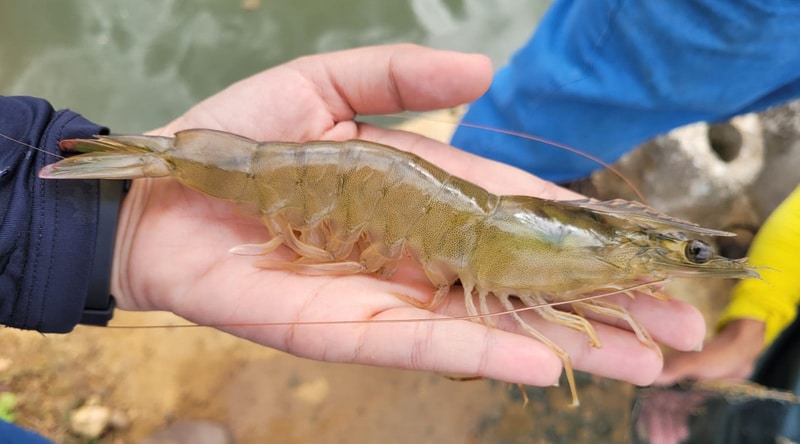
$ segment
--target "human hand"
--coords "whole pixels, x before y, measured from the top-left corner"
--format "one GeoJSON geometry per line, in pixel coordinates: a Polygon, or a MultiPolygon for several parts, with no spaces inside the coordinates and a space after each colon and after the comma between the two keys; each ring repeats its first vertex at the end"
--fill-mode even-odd
{"type": "Polygon", "coordinates": [[[664,369],[655,382],[659,384],[670,384],[689,379],[697,380],[734,378],[739,379],[745,379],[752,373],[756,360],[763,348],[764,343],[765,325],[763,321],[748,319],[738,319],[730,322],[713,338],[706,343],[702,351],[698,352],[678,352],[666,355],[664,369]]]}
{"type": "MultiPolygon", "coordinates": [[[[260,222],[240,217],[230,203],[214,200],[184,187],[170,179],[136,180],[123,204],[114,261],[113,292],[120,308],[135,310],[169,310],[199,324],[212,325],[239,336],[304,357],[329,361],[347,362],[481,376],[530,385],[552,385],[560,374],[561,362],[547,347],[520,332],[512,320],[499,319],[497,329],[462,320],[439,322],[429,320],[465,315],[463,296],[456,288],[434,313],[419,309],[398,298],[398,294],[427,302],[435,290],[416,264],[408,258],[393,278],[385,281],[371,275],[338,276],[303,276],[279,270],[255,269],[255,258],[227,253],[232,246],[265,241],[267,232],[260,222]],[[310,325],[306,323],[341,320],[358,321],[354,324],[310,325]],[[375,323],[393,319],[422,319],[407,323],[375,323]],[[295,323],[281,326],[245,325],[271,322],[295,323]]],[[[569,192],[509,166],[482,159],[415,134],[384,129],[356,122],[355,115],[446,108],[476,99],[489,85],[492,73],[488,60],[482,56],[459,54],[406,45],[397,45],[354,50],[303,58],[250,77],[197,105],[183,116],[154,133],[168,136],[181,129],[201,127],[228,131],[259,140],[365,139],[388,144],[416,153],[456,175],[475,182],[495,193],[534,195],[551,199],[575,197],[569,192]]],[[[528,312],[524,318],[567,350],[577,369],[641,384],[649,383],[661,369],[661,357],[640,343],[631,332],[612,323],[593,322],[604,347],[593,350],[584,334],[545,322],[528,312]]],[[[698,312],[687,304],[621,296],[613,298],[639,319],[657,340],[679,349],[694,349],[703,336],[704,324],[698,312]],[[673,325],[682,325],[676,335],[673,325]]],[[[281,249],[273,254],[293,257],[288,250],[281,249]]]]}

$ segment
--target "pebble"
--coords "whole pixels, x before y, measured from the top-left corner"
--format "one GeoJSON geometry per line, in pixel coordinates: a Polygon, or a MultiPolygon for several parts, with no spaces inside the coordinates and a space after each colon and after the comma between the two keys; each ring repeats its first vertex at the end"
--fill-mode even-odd
{"type": "Polygon", "coordinates": [[[98,438],[110,428],[117,429],[124,429],[129,426],[130,420],[124,412],[112,409],[99,403],[99,399],[91,398],[83,405],[72,411],[70,417],[70,429],[74,433],[90,439],[94,439],[98,438]]]}
{"type": "Polygon", "coordinates": [[[92,439],[99,438],[109,425],[111,417],[111,409],[105,406],[99,405],[84,405],[72,411],[70,418],[70,427],[73,432],[82,436],[92,439]]]}

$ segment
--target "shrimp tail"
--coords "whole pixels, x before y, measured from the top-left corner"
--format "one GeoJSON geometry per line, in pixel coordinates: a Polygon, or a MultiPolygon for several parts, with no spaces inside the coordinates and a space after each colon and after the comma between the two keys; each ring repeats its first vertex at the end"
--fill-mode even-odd
{"type": "Polygon", "coordinates": [[[150,136],[96,136],[96,139],[69,139],[60,142],[60,148],[64,151],[74,151],[84,153],[83,155],[71,157],[54,164],[45,166],[39,173],[39,178],[52,179],[130,179],[148,177],[163,177],[171,174],[171,165],[161,154],[171,149],[173,145],[173,138],[150,136]]]}

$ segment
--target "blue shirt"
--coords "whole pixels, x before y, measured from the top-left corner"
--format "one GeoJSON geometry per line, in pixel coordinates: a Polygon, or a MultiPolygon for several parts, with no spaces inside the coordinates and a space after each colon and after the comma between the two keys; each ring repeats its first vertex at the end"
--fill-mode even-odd
{"type": "MultiPolygon", "coordinates": [[[[462,122],[504,129],[545,138],[577,148],[611,163],[644,141],[682,125],[698,121],[723,121],[739,114],[756,111],[800,97],[800,3],[795,0],[695,0],[689,1],[555,0],[531,39],[495,77],[487,94],[471,105],[462,122]]],[[[520,167],[547,180],[564,182],[584,177],[600,167],[596,162],[548,145],[489,131],[461,126],[451,144],[473,153],[520,167]]]]}

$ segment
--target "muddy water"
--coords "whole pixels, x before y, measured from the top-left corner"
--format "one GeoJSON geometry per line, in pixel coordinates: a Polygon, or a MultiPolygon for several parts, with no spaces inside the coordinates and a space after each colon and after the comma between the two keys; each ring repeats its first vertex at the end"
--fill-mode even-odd
{"type": "Polygon", "coordinates": [[[26,94],[48,98],[59,106],[73,108],[120,133],[145,131],[164,124],[201,99],[250,74],[301,55],[390,42],[411,42],[442,48],[489,54],[498,65],[529,36],[549,0],[418,0],[396,1],[352,0],[327,1],[309,0],[256,0],[88,1],[4,0],[0,2],[0,94],[26,94]]]}

